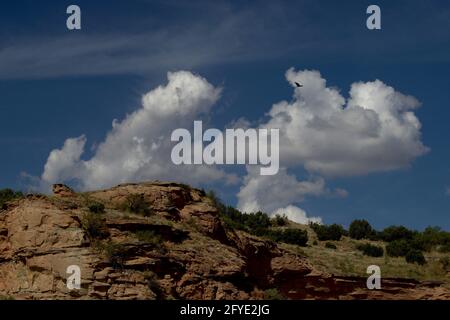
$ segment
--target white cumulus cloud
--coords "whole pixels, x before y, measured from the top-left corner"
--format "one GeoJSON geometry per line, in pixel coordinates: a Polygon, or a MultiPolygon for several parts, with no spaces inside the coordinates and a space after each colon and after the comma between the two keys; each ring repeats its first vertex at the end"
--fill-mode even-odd
{"type": "MultiPolygon", "coordinates": [[[[331,192],[326,186],[325,177],[353,176],[408,167],[412,161],[429,150],[421,141],[421,123],[413,112],[421,105],[417,99],[399,92],[379,80],[368,82],[354,82],[346,99],[337,88],[329,87],[318,71],[296,71],[291,68],[286,73],[286,79],[295,88],[292,101],[282,101],[273,105],[267,115],[268,120],[260,124],[259,128],[280,129],[280,170],[276,176],[260,176],[259,166],[247,166],[247,173],[237,195],[239,209],[245,212],[263,211],[272,214],[283,212],[296,222],[320,221],[319,217],[309,218],[303,210],[295,206],[308,196],[333,195],[346,198],[348,191],[338,188],[331,192]],[[302,181],[289,171],[296,168],[305,169],[309,174],[309,179],[302,181]],[[303,83],[303,87],[297,88],[295,82],[303,83]]],[[[50,153],[41,178],[43,184],[77,180],[79,189],[92,189],[106,187],[124,182],[158,179],[172,180],[194,184],[218,181],[229,183],[240,181],[237,177],[224,171],[216,166],[197,165],[193,166],[176,166],[169,160],[173,144],[170,140],[171,132],[177,128],[192,128],[193,122],[205,116],[220,97],[221,90],[211,85],[206,79],[185,71],[168,73],[168,83],[152,90],[143,96],[141,107],[121,121],[115,120],[104,141],[95,148],[93,157],[86,160],[82,159],[87,140],[84,135],[66,140],[63,147],[50,153]]],[[[251,127],[252,122],[241,118],[231,126],[251,127]]]]}
{"type": "Polygon", "coordinates": [[[416,98],[401,93],[380,81],[353,83],[347,101],[336,88],[327,87],[325,80],[318,71],[296,71],[291,68],[286,73],[286,78],[291,84],[298,82],[303,84],[303,88],[296,88],[291,102],[283,101],[274,105],[268,114],[270,118],[262,127],[280,128],[280,160],[283,166],[304,166],[308,171],[327,176],[350,176],[397,169],[409,166],[412,161],[428,151],[421,141],[421,125],[413,111],[421,105],[416,98]]]}
{"type": "Polygon", "coordinates": [[[84,135],[77,138],[70,138],[66,140],[62,148],[53,150],[50,154],[45,165],[44,172],[41,177],[44,181],[55,182],[61,179],[61,181],[70,179],[77,174],[77,170],[83,170],[82,163],[80,163],[80,158],[84,150],[86,139],[84,135]]]}
{"type": "MultiPolygon", "coordinates": [[[[276,212],[290,208],[291,215],[302,217],[302,210],[290,205],[301,202],[305,196],[329,194],[323,178],[300,182],[295,176],[287,173],[286,168],[304,168],[314,176],[330,177],[359,175],[408,167],[412,161],[429,150],[421,141],[421,125],[413,111],[421,105],[416,98],[401,93],[379,80],[352,83],[348,99],[344,98],[337,88],[328,87],[325,80],[318,71],[296,71],[291,68],[286,73],[286,79],[295,88],[292,100],[274,104],[268,114],[269,120],[259,126],[265,128],[278,128],[280,132],[280,164],[285,168],[274,177],[262,177],[257,175],[252,168],[248,167],[248,173],[238,195],[238,205],[241,210],[249,212],[259,210],[267,212],[276,212]],[[295,82],[301,83],[303,87],[297,88],[295,82]]],[[[348,191],[338,188],[331,193],[339,197],[347,197],[348,191]]]]}
{"type": "Polygon", "coordinates": [[[222,180],[228,183],[236,182],[236,177],[221,170],[216,167],[200,166],[177,166],[172,164],[170,155],[173,145],[170,139],[171,132],[177,128],[191,128],[194,120],[198,119],[208,112],[220,97],[221,90],[213,86],[205,79],[186,71],[168,73],[168,85],[158,87],[143,96],[141,108],[129,115],[122,122],[114,120],[111,131],[107,134],[106,139],[96,148],[94,156],[86,161],[81,159],[86,142],[85,136],[67,139],[62,149],[53,150],[49,156],[42,177],[42,181],[47,184],[71,180],[77,181],[80,189],[90,189],[106,187],[125,182],[158,179],[163,179],[197,183],[222,180]]]}
{"type": "Polygon", "coordinates": [[[292,204],[302,202],[307,196],[324,196],[324,195],[341,197],[345,197],[349,194],[346,190],[339,188],[332,190],[326,187],[325,180],[320,177],[312,177],[305,181],[298,180],[296,176],[288,173],[286,168],[280,168],[279,173],[273,176],[263,176],[259,174],[259,169],[254,166],[247,166],[247,174],[244,179],[243,184],[238,194],[238,209],[243,212],[250,213],[260,211],[267,213],[272,216],[279,214],[284,214],[291,220],[299,223],[306,224],[313,222],[322,223],[321,217],[308,217],[306,211],[292,204]]]}
{"type": "Polygon", "coordinates": [[[325,182],[323,178],[317,178],[305,181],[298,181],[294,175],[289,175],[286,168],[280,168],[278,174],[273,176],[263,176],[259,174],[259,169],[254,166],[247,166],[248,175],[244,178],[244,183],[238,194],[238,207],[241,211],[250,213],[251,212],[262,211],[270,213],[281,207],[283,207],[293,203],[302,201],[304,197],[313,195],[318,196],[327,192],[325,188],[325,182]]]}

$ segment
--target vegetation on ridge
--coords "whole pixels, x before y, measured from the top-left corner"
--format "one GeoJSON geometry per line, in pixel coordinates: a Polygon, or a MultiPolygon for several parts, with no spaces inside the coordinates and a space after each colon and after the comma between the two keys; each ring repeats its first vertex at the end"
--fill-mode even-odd
{"type": "Polygon", "coordinates": [[[271,218],[266,214],[262,212],[251,213],[249,214],[241,212],[233,207],[224,205],[211,190],[207,195],[208,197],[218,209],[221,217],[226,227],[232,229],[241,230],[254,235],[270,239],[276,242],[282,242],[302,246],[306,246],[308,239],[308,235],[307,231],[296,228],[280,228],[282,229],[273,228],[273,226],[284,226],[288,224],[287,218],[282,216],[276,216],[275,218],[271,218]]]}
{"type": "Polygon", "coordinates": [[[0,209],[5,209],[6,203],[15,199],[21,198],[24,197],[23,193],[19,191],[15,191],[11,189],[1,189],[0,192],[0,209]]]}
{"type": "MultiPolygon", "coordinates": [[[[308,226],[302,226],[287,220],[285,216],[276,216],[272,218],[262,212],[245,214],[230,206],[224,206],[213,192],[208,192],[207,196],[218,209],[221,217],[226,227],[244,231],[257,236],[268,238],[276,242],[311,247],[307,244],[318,246],[318,241],[327,241],[315,249],[308,249],[306,253],[310,252],[320,260],[324,257],[318,253],[320,246],[329,249],[327,255],[334,251],[343,258],[340,243],[345,239],[346,247],[351,244],[345,252],[359,252],[370,259],[385,259],[375,263],[387,265],[384,269],[393,274],[400,273],[397,267],[393,268],[393,261],[399,268],[402,264],[396,259],[403,259],[404,263],[418,266],[405,269],[407,276],[415,278],[419,274],[432,274],[442,278],[446,278],[446,273],[450,271],[450,258],[445,254],[450,253],[450,232],[443,231],[438,227],[429,227],[421,232],[409,229],[403,226],[390,226],[380,231],[375,230],[368,221],[362,219],[354,220],[350,225],[348,231],[342,226],[337,224],[328,225],[312,223],[308,226]],[[415,268],[423,268],[412,273],[415,268]],[[291,234],[296,236],[290,237],[291,234]]],[[[357,261],[366,261],[364,259],[347,255],[348,259],[356,259],[348,262],[341,261],[337,268],[347,274],[355,274],[357,261]]],[[[328,271],[330,261],[324,267],[324,271],[328,271]]]]}

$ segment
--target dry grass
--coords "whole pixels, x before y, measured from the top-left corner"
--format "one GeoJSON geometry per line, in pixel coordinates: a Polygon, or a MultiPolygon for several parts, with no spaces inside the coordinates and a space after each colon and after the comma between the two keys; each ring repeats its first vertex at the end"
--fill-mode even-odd
{"type": "MultiPolygon", "coordinates": [[[[305,255],[310,262],[317,270],[331,274],[341,276],[367,276],[366,270],[369,265],[378,265],[381,269],[382,277],[403,278],[411,278],[423,281],[443,281],[446,287],[450,287],[450,273],[443,266],[439,259],[446,257],[450,258],[450,254],[445,254],[434,251],[424,253],[427,263],[423,266],[407,263],[403,257],[392,258],[385,255],[377,258],[366,256],[356,249],[357,244],[368,242],[380,246],[385,247],[386,244],[382,242],[362,240],[360,241],[344,237],[339,241],[328,241],[336,245],[337,249],[330,249],[325,247],[325,242],[320,242],[316,245],[311,245],[314,241],[314,232],[309,230],[310,239],[308,247],[299,248],[295,246],[282,244],[285,249],[305,255]]],[[[310,228],[306,226],[302,228],[310,228]]]]}

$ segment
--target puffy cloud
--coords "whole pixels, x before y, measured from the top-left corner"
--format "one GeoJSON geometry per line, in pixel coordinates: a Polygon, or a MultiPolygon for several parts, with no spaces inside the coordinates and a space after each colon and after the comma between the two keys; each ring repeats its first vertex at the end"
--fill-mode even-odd
{"type": "MultiPolygon", "coordinates": [[[[292,101],[283,101],[273,105],[268,114],[269,120],[259,126],[263,128],[280,128],[280,154],[281,168],[276,176],[260,176],[259,166],[247,166],[247,173],[237,196],[239,209],[245,212],[264,211],[272,214],[283,211],[291,218],[298,222],[313,221],[321,218],[308,218],[303,210],[294,206],[308,196],[335,195],[342,198],[348,195],[347,191],[339,188],[333,191],[327,190],[323,176],[351,176],[406,167],[417,157],[429,151],[421,142],[421,124],[413,112],[421,104],[413,97],[402,94],[378,80],[371,82],[359,82],[352,84],[348,99],[344,98],[336,88],[327,87],[325,79],[316,71],[296,71],[290,68],[286,73],[286,78],[295,88],[292,101]],[[310,174],[309,180],[299,181],[295,175],[289,174],[287,170],[297,167],[306,169],[310,174]],[[303,83],[303,88],[296,88],[294,82],[303,83]]],[[[189,72],[168,73],[168,85],[157,87],[142,97],[142,107],[121,121],[114,120],[112,128],[105,140],[95,150],[93,157],[87,160],[81,160],[86,142],[85,137],[67,139],[62,149],[51,151],[41,178],[43,183],[50,183],[77,180],[81,189],[101,188],[124,182],[157,179],[173,180],[195,184],[221,180],[230,183],[240,180],[234,175],[228,174],[216,166],[197,165],[193,166],[176,166],[169,160],[173,144],[170,140],[171,132],[177,128],[191,128],[194,120],[201,119],[211,108],[220,97],[220,89],[213,86],[206,80],[189,72]]],[[[248,128],[252,123],[240,118],[232,127],[242,126],[248,128]]]]}
{"type": "Polygon", "coordinates": [[[277,214],[284,214],[291,220],[299,223],[306,224],[313,222],[322,223],[321,217],[313,217],[309,218],[304,210],[291,204],[302,202],[306,196],[330,196],[345,197],[349,194],[346,190],[339,188],[332,190],[326,187],[325,180],[320,177],[312,177],[308,180],[302,181],[298,180],[296,176],[288,173],[286,168],[280,168],[278,174],[273,176],[263,176],[259,174],[259,169],[255,166],[247,166],[247,172],[240,190],[237,195],[238,199],[238,209],[243,212],[250,213],[260,211],[265,212],[273,216],[277,214]]]}
{"type": "Polygon", "coordinates": [[[158,87],[143,96],[141,108],[129,115],[121,122],[114,119],[112,129],[107,135],[105,141],[98,146],[92,158],[88,160],[81,159],[86,141],[85,137],[67,139],[62,149],[51,152],[42,175],[42,180],[47,183],[75,180],[79,182],[79,188],[84,189],[101,188],[124,182],[157,179],[166,179],[195,183],[214,181],[223,179],[228,183],[236,182],[237,178],[215,167],[201,166],[177,166],[171,163],[170,155],[173,144],[170,139],[171,132],[177,128],[191,128],[194,121],[209,111],[213,104],[219,99],[221,90],[211,85],[208,81],[201,77],[185,71],[181,71],[173,73],[168,72],[168,85],[158,87]]]}
{"type": "MultiPolygon", "coordinates": [[[[303,167],[311,173],[323,176],[349,176],[396,169],[408,166],[414,159],[428,151],[421,141],[421,124],[413,112],[421,104],[413,97],[402,94],[378,80],[371,82],[359,82],[352,84],[348,100],[344,98],[336,88],[327,87],[325,80],[318,71],[296,71],[291,68],[286,73],[286,79],[295,88],[292,102],[283,101],[273,105],[268,115],[270,119],[259,127],[280,129],[280,163],[285,168],[303,167]],[[303,83],[303,87],[296,89],[295,82],[303,83]]],[[[284,168],[274,177],[263,177],[256,174],[253,168],[248,167],[248,174],[238,194],[238,205],[241,210],[248,212],[260,210],[267,212],[289,211],[293,217],[304,220],[303,211],[290,205],[301,202],[305,196],[331,194],[340,197],[347,197],[348,191],[339,188],[332,192],[326,189],[324,179],[320,177],[310,181],[300,181],[293,175],[289,175],[284,168]]]]}
{"type": "Polygon", "coordinates": [[[287,80],[292,84],[299,82],[303,84],[303,88],[295,88],[292,102],[283,101],[274,105],[268,114],[270,118],[262,127],[280,128],[280,157],[282,165],[290,167],[295,166],[304,166],[308,171],[328,176],[349,176],[396,169],[408,166],[414,159],[429,151],[421,142],[421,124],[413,112],[421,104],[413,97],[402,94],[378,80],[364,83],[360,82],[352,84],[348,100],[343,97],[336,88],[327,87],[326,82],[318,71],[296,71],[291,68],[286,73],[287,80]]]}
{"type": "Polygon", "coordinates": [[[80,158],[83,152],[86,141],[85,135],[80,137],[67,139],[64,144],[61,150],[56,149],[51,152],[47,160],[42,177],[43,181],[49,181],[54,182],[59,180],[63,181],[69,179],[75,175],[76,175],[77,170],[83,169],[80,162],[80,158]]]}
{"type": "Polygon", "coordinates": [[[298,207],[290,205],[284,208],[280,208],[273,212],[273,215],[285,215],[289,220],[302,224],[317,223],[321,224],[323,220],[319,217],[307,217],[307,216],[306,212],[302,209],[298,207]]]}
{"type": "Polygon", "coordinates": [[[286,168],[280,168],[278,174],[273,176],[263,176],[259,174],[259,169],[254,166],[247,166],[248,175],[244,178],[244,183],[238,194],[238,207],[241,211],[250,213],[251,212],[262,211],[270,213],[280,208],[303,200],[305,196],[312,195],[318,196],[326,193],[325,184],[324,179],[320,178],[312,179],[308,181],[298,181],[296,177],[288,174],[286,168]]]}

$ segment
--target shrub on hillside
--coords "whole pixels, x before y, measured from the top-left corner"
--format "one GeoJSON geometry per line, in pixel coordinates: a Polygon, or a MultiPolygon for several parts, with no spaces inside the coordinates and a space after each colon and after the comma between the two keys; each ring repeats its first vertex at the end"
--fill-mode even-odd
{"type": "Polygon", "coordinates": [[[382,247],[367,243],[365,244],[361,244],[357,246],[358,251],[359,250],[365,255],[373,257],[382,257],[384,253],[384,251],[382,247]]]}
{"type": "Polygon", "coordinates": [[[344,228],[340,225],[336,224],[328,225],[323,225],[315,223],[311,223],[310,226],[313,229],[317,236],[319,241],[325,241],[330,240],[339,241],[344,234],[345,232],[344,228]]]}
{"type": "Polygon", "coordinates": [[[275,288],[271,289],[269,289],[265,290],[264,295],[264,299],[267,300],[283,300],[286,298],[275,288]]]}
{"type": "Polygon", "coordinates": [[[6,205],[7,202],[18,198],[22,198],[24,196],[22,192],[9,189],[3,189],[1,190],[0,191],[0,209],[5,209],[6,205]]]}
{"type": "Polygon", "coordinates": [[[446,272],[450,272],[450,258],[446,256],[444,257],[443,257],[439,259],[439,263],[444,271],[446,272]]]}
{"type": "Polygon", "coordinates": [[[248,214],[244,214],[243,217],[244,224],[251,230],[253,230],[254,233],[259,234],[263,234],[265,229],[269,228],[271,226],[271,222],[270,219],[267,214],[261,212],[257,212],[257,213],[248,214]]]}
{"type": "Polygon", "coordinates": [[[140,194],[131,194],[127,196],[125,201],[122,206],[122,209],[130,212],[147,216],[151,215],[152,212],[149,206],[144,197],[144,195],[140,194]]]}
{"type": "Polygon", "coordinates": [[[230,206],[224,208],[220,213],[223,220],[226,226],[233,229],[243,230],[253,234],[259,235],[264,233],[272,224],[270,219],[267,214],[260,212],[255,213],[245,214],[234,208],[230,206]]]}
{"type": "Polygon", "coordinates": [[[403,226],[392,226],[385,228],[380,234],[380,238],[385,241],[387,242],[391,242],[397,240],[412,240],[415,234],[415,232],[410,230],[403,226]]]}
{"type": "Polygon", "coordinates": [[[410,244],[407,240],[401,239],[403,240],[395,240],[387,244],[386,248],[386,252],[388,256],[395,257],[405,256],[412,248],[410,244]]]}
{"type": "Polygon", "coordinates": [[[409,263],[416,263],[420,265],[424,265],[426,262],[426,260],[422,252],[418,250],[414,249],[413,249],[409,251],[408,252],[405,256],[405,260],[409,263]]]}
{"type": "Polygon", "coordinates": [[[349,236],[354,239],[360,240],[361,239],[370,239],[374,238],[375,234],[374,230],[371,226],[368,221],[364,220],[355,220],[350,224],[349,229],[349,236]]]}
{"type": "Polygon", "coordinates": [[[109,233],[106,224],[103,219],[99,215],[91,213],[88,213],[83,216],[81,223],[83,228],[91,239],[103,239],[107,237],[108,237],[109,233]]]}
{"type": "Polygon", "coordinates": [[[229,206],[226,206],[222,211],[218,211],[226,227],[233,229],[242,230],[246,230],[246,227],[243,222],[243,216],[242,218],[243,213],[233,207],[229,206]]]}
{"type": "Polygon", "coordinates": [[[116,269],[121,269],[123,266],[124,261],[127,255],[127,251],[124,245],[120,244],[121,243],[108,242],[103,245],[102,250],[111,266],[116,269]]]}
{"type": "Polygon", "coordinates": [[[438,247],[438,251],[442,253],[450,253],[450,243],[446,244],[445,244],[438,247]]]}
{"type": "Polygon", "coordinates": [[[275,226],[280,226],[278,227],[285,226],[288,224],[288,219],[285,215],[281,215],[277,214],[273,219],[272,217],[272,224],[275,226]]]}
{"type": "MultiPolygon", "coordinates": [[[[226,227],[233,229],[242,230],[254,235],[269,238],[277,242],[282,242],[302,246],[306,246],[308,239],[307,231],[299,229],[294,229],[274,230],[270,228],[273,224],[273,220],[270,219],[268,215],[262,212],[250,213],[243,213],[236,209],[230,206],[227,207],[223,206],[220,212],[220,215],[226,227]]],[[[281,219],[285,219],[282,216],[281,219]]]]}
{"type": "Polygon", "coordinates": [[[100,214],[105,212],[105,208],[104,204],[97,202],[93,202],[89,204],[88,208],[91,213],[95,213],[100,214]]]}
{"type": "Polygon", "coordinates": [[[333,249],[337,249],[336,245],[330,242],[326,242],[325,244],[325,248],[333,249]]]}
{"type": "Polygon", "coordinates": [[[443,231],[440,227],[428,227],[418,236],[424,244],[427,251],[431,250],[433,247],[437,247],[439,251],[444,252],[450,252],[450,232],[443,231]]]}
{"type": "Polygon", "coordinates": [[[429,242],[427,240],[423,235],[424,234],[416,232],[410,240],[406,240],[409,244],[411,248],[421,251],[430,251],[433,247],[433,245],[429,242]]]}
{"type": "Polygon", "coordinates": [[[308,235],[306,230],[296,229],[287,229],[283,230],[268,230],[266,234],[264,234],[273,240],[273,241],[280,242],[302,246],[306,246],[306,245],[308,241],[308,235]]]}

